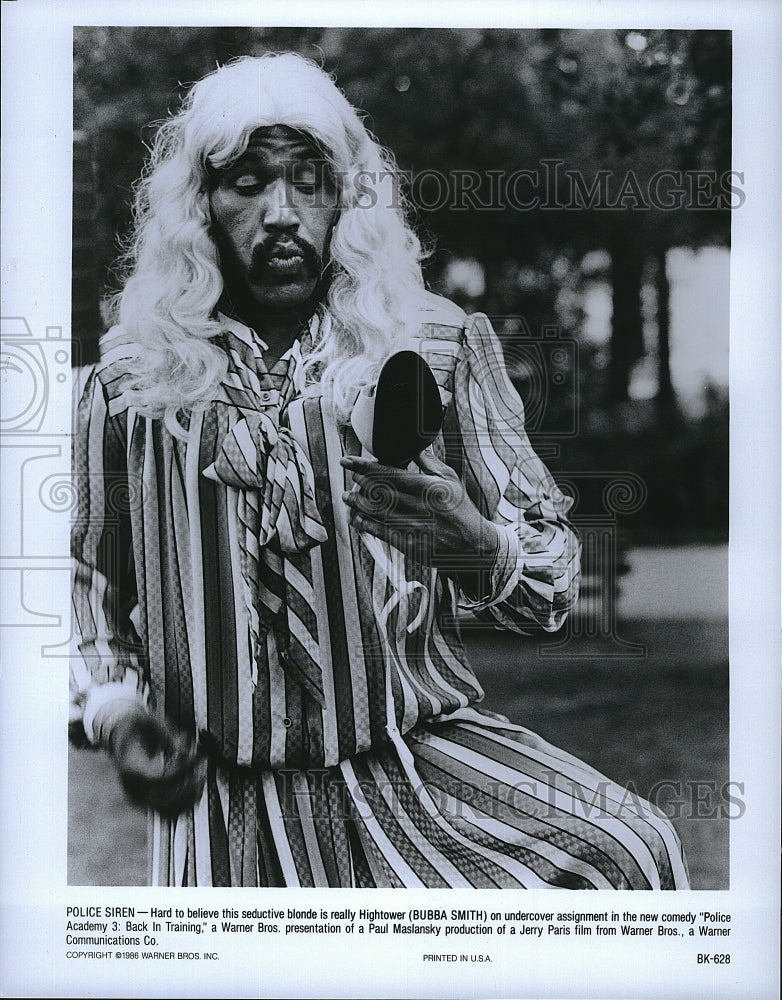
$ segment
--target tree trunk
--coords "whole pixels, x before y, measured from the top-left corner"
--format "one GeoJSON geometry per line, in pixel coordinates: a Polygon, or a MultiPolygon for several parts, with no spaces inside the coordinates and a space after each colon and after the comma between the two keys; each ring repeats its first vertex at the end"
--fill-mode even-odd
{"type": "Polygon", "coordinates": [[[103,329],[99,308],[100,299],[96,258],[95,196],[92,168],[92,149],[89,139],[83,132],[75,131],[73,149],[73,192],[72,265],[72,335],[73,339],[72,364],[76,367],[95,362],[98,358],[98,341],[103,329]]]}
{"type": "Polygon", "coordinates": [[[666,266],[667,247],[660,246],[655,249],[655,257],[656,267],[655,271],[657,299],[658,355],[658,382],[657,399],[659,403],[666,405],[673,403],[674,399],[674,390],[671,376],[670,355],[670,286],[666,266]]]}
{"type": "Polygon", "coordinates": [[[611,260],[612,299],[613,307],[610,344],[611,354],[609,370],[609,402],[619,403],[627,400],[632,367],[644,353],[641,302],[641,295],[643,260],[637,231],[631,226],[620,223],[614,230],[610,248],[611,260]]]}

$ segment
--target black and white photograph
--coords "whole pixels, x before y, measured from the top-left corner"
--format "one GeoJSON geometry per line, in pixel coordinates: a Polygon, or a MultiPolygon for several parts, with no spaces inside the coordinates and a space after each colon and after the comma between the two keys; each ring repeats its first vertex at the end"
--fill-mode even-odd
{"type": "MultiPolygon", "coordinates": [[[[114,22],[76,3],[50,30],[50,58],[28,73],[59,111],[27,122],[18,103],[4,141],[3,534],[3,716],[9,840],[0,935],[18,995],[100,995],[385,996],[774,996],[778,952],[779,282],[779,103],[767,57],[781,24],[766,7],[767,38],[729,6],[693,19],[612,5],[588,18],[578,4],[449,20],[351,24],[357,17],[263,15],[241,3],[207,15],[194,3],[144,17],[120,3],[114,22]],[[22,938],[57,957],[58,981],[8,948],[22,938]],[[752,44],[763,50],[765,116],[750,97],[752,44]],[[54,153],[50,161],[24,157],[30,125],[54,153]],[[14,774],[21,736],[41,757],[14,774]],[[39,195],[51,214],[27,233],[39,195]],[[747,142],[747,115],[771,131],[747,142]],[[571,890],[643,890],[594,897],[571,890]],[[45,313],[33,292],[48,280],[45,313]]],[[[18,2],[13,27],[28,43],[34,5],[18,2]]]]}

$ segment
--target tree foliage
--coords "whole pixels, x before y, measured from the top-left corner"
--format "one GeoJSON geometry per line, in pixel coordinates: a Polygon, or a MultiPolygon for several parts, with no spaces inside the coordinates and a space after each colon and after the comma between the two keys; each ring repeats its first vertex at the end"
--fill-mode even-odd
{"type": "MultiPolygon", "coordinates": [[[[630,427],[626,398],[631,371],[643,351],[641,285],[655,274],[658,306],[668,300],[665,252],[673,246],[730,245],[730,209],[705,199],[705,208],[692,197],[677,207],[641,204],[659,171],[725,174],[731,167],[731,33],[714,31],[193,27],[81,27],[74,32],[74,114],[80,175],[75,185],[74,282],[81,280],[88,270],[90,243],[102,285],[111,287],[117,240],[130,226],[130,198],[156,124],[177,108],[190,83],[234,57],[271,51],[296,50],[325,66],[411,179],[428,174],[429,184],[409,185],[415,224],[433,250],[426,264],[427,278],[436,288],[444,282],[453,261],[468,259],[484,278],[483,287],[464,292],[465,304],[496,315],[524,317],[504,330],[535,334],[552,322],[578,338],[582,260],[598,256],[607,261],[604,277],[612,286],[613,314],[608,366],[592,345],[581,343],[581,431],[575,448],[563,445],[561,459],[571,467],[632,468],[650,484],[647,521],[654,531],[707,521],[715,532],[726,523],[727,412],[715,395],[708,419],[697,427],[677,426],[673,437],[647,424],[643,441],[630,427]],[[539,205],[530,208],[511,204],[501,181],[523,170],[540,172],[539,205]],[[457,205],[458,198],[457,174],[480,177],[482,187],[457,205]],[[586,195],[600,177],[606,177],[611,208],[586,195]],[[446,178],[448,198],[432,198],[436,174],[446,178]],[[85,220],[90,179],[95,191],[94,220],[85,220]],[[575,177],[580,179],[582,199],[573,205],[575,177]],[[488,183],[495,176],[499,194],[488,183]]],[[[661,395],[672,406],[666,323],[658,321],[661,395]]],[[[530,184],[520,183],[516,193],[530,194],[530,184]]],[[[91,315],[88,304],[73,317],[91,315]]]]}
{"type": "MultiPolygon", "coordinates": [[[[631,368],[643,352],[640,288],[649,259],[659,261],[668,247],[730,243],[730,209],[711,198],[696,199],[692,189],[696,170],[723,177],[730,168],[731,106],[731,34],[718,31],[674,31],[327,28],[213,28],[87,27],[76,29],[74,43],[74,124],[93,148],[97,204],[96,258],[105,275],[116,252],[116,234],[128,229],[131,192],[156,123],[177,107],[189,84],[218,65],[240,55],[292,49],[320,62],[336,79],[354,105],[365,111],[367,124],[413,179],[429,176],[429,183],[410,188],[416,224],[433,250],[426,272],[435,285],[454,257],[477,260],[486,276],[485,290],[473,304],[493,313],[555,318],[554,299],[563,290],[552,277],[553,261],[577,263],[588,251],[601,249],[609,253],[614,305],[608,392],[613,401],[626,399],[631,368]],[[689,173],[689,194],[678,208],[649,204],[649,189],[660,172],[689,173]],[[538,207],[519,207],[501,185],[522,170],[539,172],[538,207]],[[610,205],[584,196],[603,177],[610,205]],[[480,189],[465,197],[463,176],[480,178],[480,189]],[[445,198],[435,188],[437,176],[445,178],[445,198]]],[[[666,195],[673,183],[669,180],[658,189],[666,195]]]]}

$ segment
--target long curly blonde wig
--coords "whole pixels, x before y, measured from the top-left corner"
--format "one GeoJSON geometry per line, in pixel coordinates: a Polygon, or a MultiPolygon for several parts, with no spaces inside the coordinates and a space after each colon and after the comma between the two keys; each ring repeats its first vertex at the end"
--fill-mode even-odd
{"type": "Polygon", "coordinates": [[[164,416],[171,427],[179,410],[206,405],[226,369],[226,354],[211,341],[220,330],[216,309],[223,290],[217,250],[210,232],[209,172],[226,168],[246,150],[252,132],[261,126],[284,125],[307,134],[324,152],[339,183],[339,213],[331,238],[328,289],[317,309],[331,316],[307,363],[316,372],[327,400],[343,419],[358,387],[373,381],[383,360],[412,334],[419,297],[423,294],[420,242],[407,223],[393,159],[371,136],[357,113],[324,70],[302,56],[286,53],[241,58],[220,68],[193,85],[179,112],[159,126],[148,163],[136,189],[133,232],[120,263],[125,285],[111,304],[112,316],[140,349],[129,394],[131,404],[148,416],[164,416]]]}

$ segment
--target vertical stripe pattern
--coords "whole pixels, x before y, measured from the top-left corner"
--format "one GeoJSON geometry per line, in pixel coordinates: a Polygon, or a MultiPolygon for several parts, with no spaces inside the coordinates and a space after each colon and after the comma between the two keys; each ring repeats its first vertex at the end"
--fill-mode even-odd
{"type": "Polygon", "coordinates": [[[153,816],[149,867],[155,884],[343,886],[565,886],[573,888],[672,888],[686,885],[687,877],[676,834],[647,804],[627,803],[620,788],[526,730],[479,714],[481,688],[465,656],[456,624],[460,605],[522,633],[529,625],[557,629],[576,597],[579,550],[561,497],[525,435],[521,402],[507,379],[498,342],[484,316],[456,319],[438,309],[423,315],[419,347],[435,373],[447,416],[435,449],[459,474],[477,507],[500,529],[496,559],[484,594],[464,594],[457,576],[408,562],[402,567],[410,588],[400,589],[391,566],[350,527],[341,494],[353,484],[339,458],[361,452],[353,431],[334,422],[315,387],[303,387],[301,359],[310,342],[305,335],[271,370],[264,365],[262,343],[248,328],[224,318],[219,342],[229,358],[229,371],[210,407],[185,416],[185,437],[175,439],[160,421],[140,417],[123,399],[133,347],[118,328],[105,337],[102,361],[87,383],[78,412],[74,457],[80,510],[73,534],[76,621],[92,683],[84,694],[86,706],[129,679],[157,713],[205,741],[211,757],[206,789],[198,806],[171,822],[153,816]]]}

